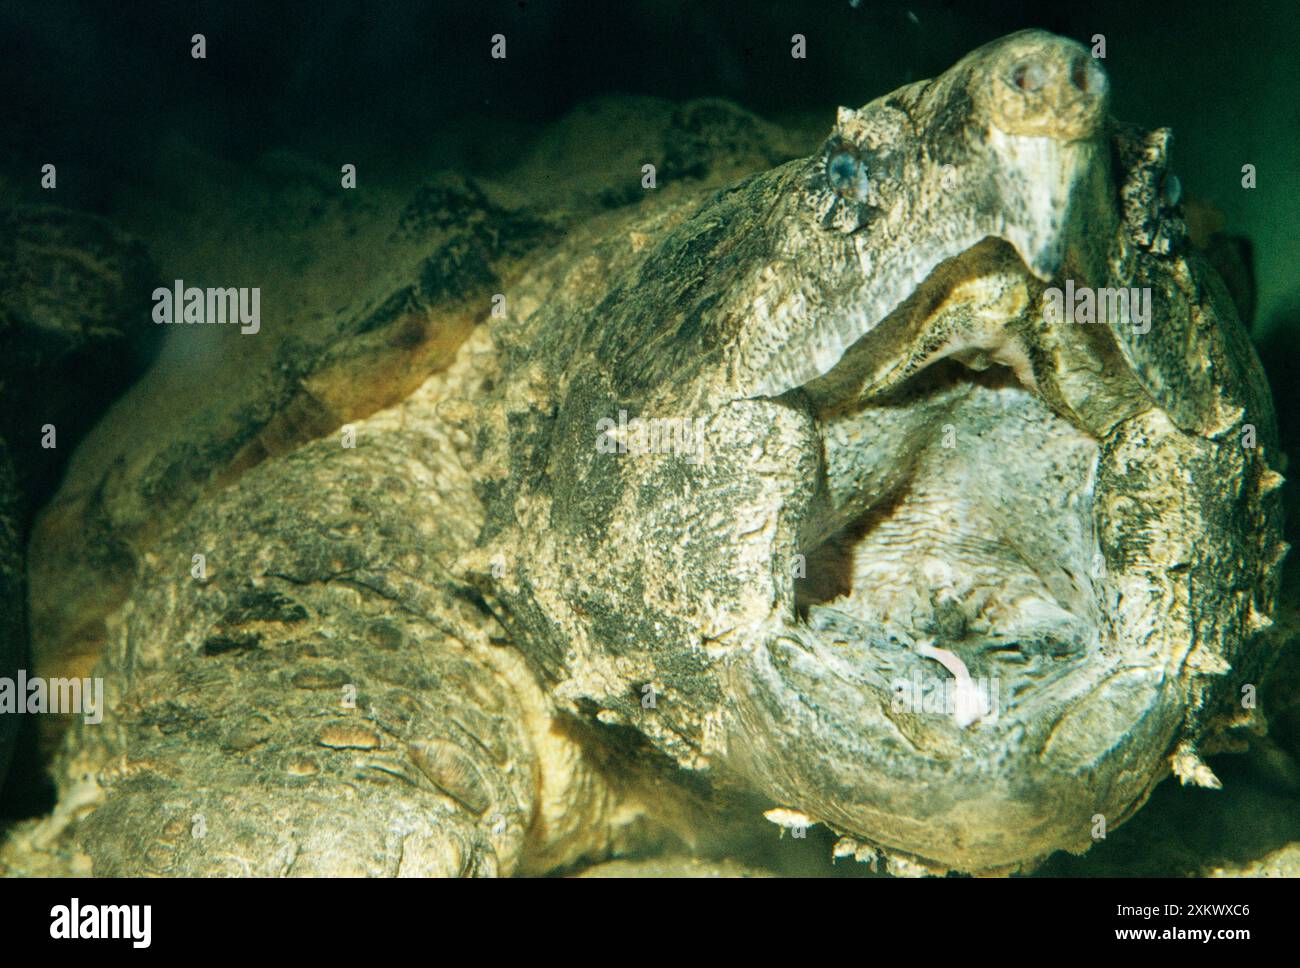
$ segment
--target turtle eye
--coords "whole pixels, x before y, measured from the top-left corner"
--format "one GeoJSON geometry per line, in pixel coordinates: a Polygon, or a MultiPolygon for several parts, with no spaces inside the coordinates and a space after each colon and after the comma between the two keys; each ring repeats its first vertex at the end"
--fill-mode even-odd
{"type": "Polygon", "coordinates": [[[860,200],[866,197],[869,185],[867,166],[863,160],[849,151],[839,151],[830,156],[826,168],[828,184],[836,194],[847,199],[860,200]]]}

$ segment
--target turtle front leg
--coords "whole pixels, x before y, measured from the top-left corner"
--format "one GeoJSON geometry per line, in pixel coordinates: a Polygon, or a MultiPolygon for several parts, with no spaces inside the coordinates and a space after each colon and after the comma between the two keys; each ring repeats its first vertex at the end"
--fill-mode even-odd
{"type": "Polygon", "coordinates": [[[107,706],[102,724],[79,723],[56,764],[63,800],[87,802],[66,834],[100,875],[490,875],[551,868],[607,847],[609,795],[576,744],[557,734],[546,698],[487,615],[439,582],[438,553],[473,523],[441,506],[450,488],[432,486],[428,455],[440,453],[426,431],[386,429],[362,427],[355,450],[326,439],[250,471],[238,484],[199,506],[144,562],[133,596],[115,618],[97,675],[105,680],[107,706]]]}

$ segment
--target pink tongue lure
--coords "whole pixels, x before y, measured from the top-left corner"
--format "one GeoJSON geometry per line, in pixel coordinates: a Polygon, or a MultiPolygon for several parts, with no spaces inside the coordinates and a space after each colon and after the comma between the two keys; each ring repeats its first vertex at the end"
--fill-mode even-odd
{"type": "Polygon", "coordinates": [[[992,711],[988,696],[976,686],[967,667],[960,657],[951,651],[933,646],[931,640],[921,640],[916,643],[915,650],[921,656],[938,662],[953,675],[955,682],[953,701],[953,717],[960,729],[988,719],[992,721],[996,716],[989,718],[992,711]]]}

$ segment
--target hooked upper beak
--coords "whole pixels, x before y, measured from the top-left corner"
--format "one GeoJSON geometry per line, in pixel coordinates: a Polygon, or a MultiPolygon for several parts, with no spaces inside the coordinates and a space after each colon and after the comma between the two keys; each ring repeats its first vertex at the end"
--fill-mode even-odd
{"type": "Polygon", "coordinates": [[[1098,60],[1078,43],[1038,31],[1028,31],[1005,42],[972,80],[989,123],[989,145],[999,159],[998,176],[1003,236],[1012,244],[1033,275],[1048,282],[1061,267],[1071,232],[1085,209],[1080,203],[1084,179],[1106,166],[1097,164],[1103,146],[1101,136],[1108,106],[1108,79],[1098,60]]]}

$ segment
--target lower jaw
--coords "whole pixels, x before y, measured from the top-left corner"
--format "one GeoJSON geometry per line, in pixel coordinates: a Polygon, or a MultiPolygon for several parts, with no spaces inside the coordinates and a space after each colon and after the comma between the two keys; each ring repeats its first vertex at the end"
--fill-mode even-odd
{"type": "MultiPolygon", "coordinates": [[[[741,712],[728,743],[727,766],[781,805],[854,840],[935,872],[1003,873],[1031,868],[1056,850],[1082,851],[1091,845],[1100,819],[1104,832],[1129,818],[1168,771],[1164,762],[1175,741],[1184,716],[1181,692],[1160,666],[1101,660],[1076,664],[1050,683],[1052,694],[1024,697],[993,720],[962,728],[947,709],[899,705],[898,676],[875,675],[856,662],[863,654],[827,646],[806,629],[793,627],[769,640],[745,665],[732,668],[729,687],[741,712]]],[[[859,648],[877,662],[882,654],[906,655],[906,646],[874,641],[859,648]]]]}
{"type": "Polygon", "coordinates": [[[902,462],[911,475],[877,510],[868,509],[811,557],[799,619],[793,620],[729,669],[739,708],[730,762],[777,801],[858,840],[940,871],[1002,872],[1029,867],[1057,849],[1081,851],[1136,810],[1168,771],[1175,750],[1191,748],[1211,725],[1206,707],[1220,677],[1256,630],[1253,617],[1271,608],[1252,529],[1269,532],[1270,512],[1255,493],[1241,454],[1224,445],[1181,434],[1156,410],[1131,418],[1100,443],[1070,429],[1026,391],[1005,383],[972,390],[956,417],[974,417],[1007,403],[1012,420],[974,432],[963,457],[938,442],[902,462]],[[950,671],[915,647],[919,641],[960,657],[973,680],[997,681],[997,715],[963,725],[941,701],[933,708],[898,702],[898,682],[950,679],[950,671]],[[1020,498],[985,507],[981,530],[962,530],[961,504],[976,499],[981,478],[1020,498]],[[1058,452],[1012,444],[1015,422],[1061,444],[1058,452]],[[1257,520],[1232,519],[1232,508],[1248,505],[1257,520]],[[1216,603],[1216,586],[1230,597],[1216,603]]]}

